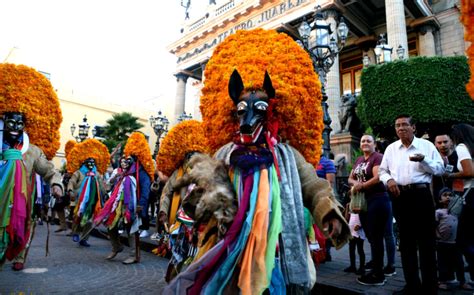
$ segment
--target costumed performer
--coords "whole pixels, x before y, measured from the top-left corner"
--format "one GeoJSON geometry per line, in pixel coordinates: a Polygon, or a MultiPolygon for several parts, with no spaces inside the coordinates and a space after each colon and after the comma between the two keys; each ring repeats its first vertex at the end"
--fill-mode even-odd
{"type": "MultiPolygon", "coordinates": [[[[332,239],[335,247],[340,248],[350,237],[350,231],[328,182],[317,177],[314,167],[318,162],[322,139],[321,132],[323,128],[320,83],[313,69],[311,59],[289,36],[275,32],[258,29],[247,31],[238,31],[222,42],[215,50],[206,67],[206,78],[201,99],[201,110],[205,132],[212,148],[219,149],[214,157],[222,159],[230,166],[229,171],[239,203],[238,211],[231,226],[222,240],[175,278],[164,290],[164,294],[261,294],[267,290],[272,294],[309,294],[316,280],[315,268],[310,256],[304,224],[304,206],[310,210],[319,228],[332,239]],[[226,92],[226,81],[221,77],[230,77],[226,92]]],[[[195,207],[205,206],[204,195],[195,207]]],[[[199,179],[195,179],[196,187],[200,186],[199,179]]]]}
{"type": "Polygon", "coordinates": [[[62,121],[62,117],[58,99],[48,79],[43,75],[32,68],[23,65],[5,64],[0,64],[0,142],[2,146],[0,150],[0,268],[7,259],[13,261],[13,269],[18,271],[23,269],[29,247],[34,235],[35,224],[32,220],[32,213],[37,173],[51,186],[53,196],[58,197],[64,193],[60,175],[49,160],[53,158],[59,146],[59,128],[62,121]]]}
{"type": "Polygon", "coordinates": [[[128,240],[131,250],[129,257],[121,263],[126,264],[131,264],[140,262],[139,236],[139,231],[141,224],[141,220],[148,217],[148,198],[150,190],[150,186],[154,176],[155,168],[151,155],[147,140],[143,134],[139,132],[134,132],[128,139],[124,149],[124,156],[121,160],[119,177],[112,189],[110,197],[99,214],[95,217],[94,222],[95,225],[102,223],[107,227],[112,245],[112,252],[105,258],[110,261],[119,253],[123,251],[123,247],[120,241],[119,229],[124,229],[127,234],[128,240]]]}
{"type": "Polygon", "coordinates": [[[68,172],[73,173],[69,181],[67,189],[70,199],[77,202],[74,209],[72,229],[72,238],[74,242],[79,242],[79,246],[90,247],[88,239],[92,226],[93,217],[98,214],[105,202],[106,193],[104,181],[102,175],[106,170],[109,163],[110,155],[106,146],[96,139],[87,139],[73,147],[67,159],[67,166],[68,172]]]}
{"type": "MultiPolygon", "coordinates": [[[[194,184],[176,187],[183,179],[183,173],[190,168],[189,163],[199,161],[209,153],[209,147],[202,127],[202,123],[195,120],[188,120],[180,123],[171,129],[161,144],[157,159],[157,169],[166,175],[171,175],[165,185],[160,199],[159,222],[165,224],[164,229],[168,228],[170,239],[163,239],[169,242],[167,249],[171,249],[171,257],[164,281],[168,282],[172,279],[196,258],[215,244],[217,237],[217,224],[216,219],[211,216],[205,220],[200,219],[195,222],[195,214],[189,215],[184,212],[183,208],[190,200],[189,191],[194,188],[194,184]]],[[[224,164],[220,162],[220,174],[226,178],[230,192],[233,194],[224,164]]],[[[219,177],[215,165],[211,168],[216,172],[215,178],[219,177]]],[[[236,204],[234,204],[234,212],[236,211],[236,204]]]]}

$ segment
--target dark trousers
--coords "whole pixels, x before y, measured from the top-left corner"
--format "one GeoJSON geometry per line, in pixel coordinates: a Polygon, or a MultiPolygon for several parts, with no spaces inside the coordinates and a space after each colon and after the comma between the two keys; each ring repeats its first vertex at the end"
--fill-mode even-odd
{"type": "Polygon", "coordinates": [[[372,272],[377,275],[383,275],[384,253],[384,238],[387,227],[387,223],[389,219],[392,220],[392,212],[391,203],[387,193],[383,194],[379,194],[374,196],[369,196],[367,200],[367,213],[361,217],[361,222],[369,241],[371,249],[371,253],[373,268],[372,272]]]}
{"type": "Polygon", "coordinates": [[[393,198],[393,204],[396,214],[399,227],[401,260],[405,279],[408,289],[421,294],[437,294],[437,282],[435,230],[435,217],[434,202],[429,188],[413,188],[415,189],[401,190],[400,196],[393,198]],[[421,272],[421,282],[419,275],[419,265],[421,272]]]}
{"type": "Polygon", "coordinates": [[[360,238],[356,237],[353,237],[349,242],[349,244],[350,264],[355,268],[356,268],[356,254],[355,256],[356,247],[359,257],[359,262],[360,268],[364,269],[365,263],[365,254],[363,246],[364,244],[364,240],[360,238]]]}
{"type": "Polygon", "coordinates": [[[461,252],[455,243],[444,243],[438,240],[437,247],[437,254],[439,277],[439,281],[444,282],[449,281],[454,279],[454,273],[456,273],[456,277],[458,281],[462,284],[466,282],[464,274],[464,263],[461,252]]]}

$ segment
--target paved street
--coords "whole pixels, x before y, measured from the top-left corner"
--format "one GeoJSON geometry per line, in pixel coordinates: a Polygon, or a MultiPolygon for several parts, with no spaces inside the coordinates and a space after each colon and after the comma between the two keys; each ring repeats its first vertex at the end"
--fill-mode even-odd
{"type": "Polygon", "coordinates": [[[75,243],[64,232],[59,234],[53,232],[58,226],[49,226],[51,231],[49,245],[50,255],[45,258],[45,250],[47,231],[47,226],[37,226],[35,236],[24,271],[14,272],[11,268],[11,263],[7,262],[0,273],[0,294],[118,294],[160,294],[165,284],[163,279],[167,261],[152,254],[142,251],[142,263],[129,265],[124,265],[120,262],[127,258],[128,247],[111,262],[104,259],[111,250],[110,243],[106,240],[93,237],[89,240],[92,246],[88,248],[80,247],[75,243]]]}

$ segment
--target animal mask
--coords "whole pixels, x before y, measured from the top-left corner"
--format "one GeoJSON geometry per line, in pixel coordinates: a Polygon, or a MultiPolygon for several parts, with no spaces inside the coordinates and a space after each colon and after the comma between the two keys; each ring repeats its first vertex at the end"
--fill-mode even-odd
{"type": "Polygon", "coordinates": [[[258,90],[244,91],[244,85],[241,77],[237,70],[234,70],[230,78],[228,87],[229,95],[237,108],[237,115],[239,119],[239,129],[241,142],[244,144],[251,144],[256,142],[262,132],[264,123],[266,122],[267,112],[269,104],[269,99],[274,98],[275,94],[275,90],[272,85],[271,79],[267,72],[265,72],[263,86],[263,90],[258,90]]]}

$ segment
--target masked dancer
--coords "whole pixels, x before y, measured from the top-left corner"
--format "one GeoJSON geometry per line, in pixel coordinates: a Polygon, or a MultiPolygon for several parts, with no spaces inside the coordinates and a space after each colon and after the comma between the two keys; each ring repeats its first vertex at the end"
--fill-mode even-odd
{"type": "Polygon", "coordinates": [[[36,174],[40,175],[51,187],[53,196],[59,197],[64,193],[60,175],[49,160],[54,156],[59,146],[59,129],[62,119],[58,98],[49,81],[45,76],[33,69],[24,65],[0,64],[0,142],[2,146],[0,150],[0,266],[8,259],[13,261],[13,269],[18,271],[23,269],[29,246],[33,238],[35,222],[32,222],[36,174]]]}
{"type": "Polygon", "coordinates": [[[79,242],[79,246],[90,247],[88,239],[92,226],[93,217],[98,214],[105,202],[106,193],[105,186],[102,176],[106,170],[109,163],[110,155],[106,146],[96,139],[88,139],[76,145],[69,154],[67,160],[68,171],[72,174],[68,184],[68,192],[71,199],[77,201],[74,211],[72,230],[72,238],[74,242],[79,242]]]}
{"type": "Polygon", "coordinates": [[[126,231],[131,251],[129,256],[122,264],[131,264],[140,262],[139,235],[139,230],[143,219],[148,218],[148,198],[150,190],[150,186],[154,176],[155,168],[151,155],[147,140],[143,134],[139,132],[134,132],[128,139],[124,149],[124,156],[121,160],[121,172],[112,190],[110,197],[99,214],[95,217],[94,221],[95,225],[102,223],[107,227],[112,245],[112,251],[105,259],[110,260],[124,250],[120,240],[119,228],[126,231]]]}

